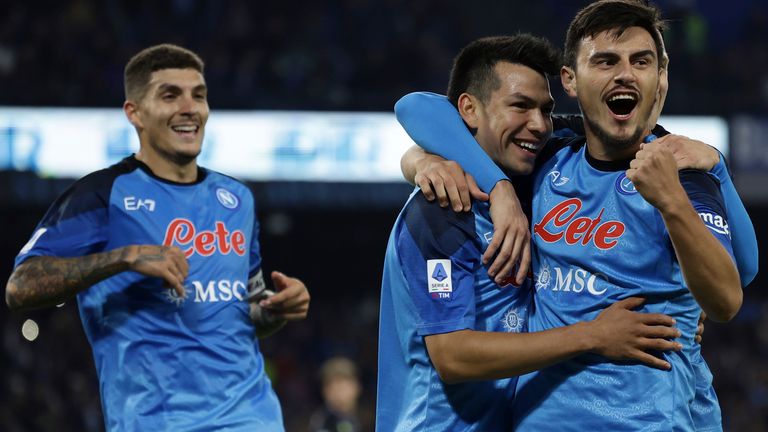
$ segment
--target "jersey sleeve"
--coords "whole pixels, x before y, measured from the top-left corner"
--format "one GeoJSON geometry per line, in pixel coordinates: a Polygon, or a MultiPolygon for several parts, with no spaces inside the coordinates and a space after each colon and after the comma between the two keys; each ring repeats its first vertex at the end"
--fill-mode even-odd
{"type": "Polygon", "coordinates": [[[680,173],[680,180],[694,208],[705,225],[710,231],[720,242],[732,257],[734,256],[731,241],[731,235],[724,203],[717,180],[709,174],[698,170],[682,170],[680,173]]]}
{"type": "Polygon", "coordinates": [[[427,92],[408,93],[395,104],[395,113],[398,121],[412,139],[421,147],[427,151],[457,162],[464,169],[473,176],[481,189],[486,192],[490,192],[498,181],[508,179],[502,171],[481,148],[469,131],[456,109],[445,96],[427,92]]]}
{"type": "Polygon", "coordinates": [[[475,323],[475,302],[474,273],[480,264],[480,254],[479,241],[475,233],[473,213],[456,213],[449,209],[427,201],[419,192],[410,202],[403,216],[403,223],[396,239],[396,245],[406,283],[406,289],[415,308],[417,334],[423,336],[474,328],[475,323]]]}
{"type": "Polygon", "coordinates": [[[109,198],[114,176],[105,170],[88,175],[77,181],[69,188],[53,203],[37,226],[29,241],[21,250],[15,260],[15,268],[29,258],[37,256],[70,257],[82,256],[103,251],[108,239],[108,220],[109,198]]]}
{"type": "Polygon", "coordinates": [[[733,252],[739,273],[742,286],[747,286],[756,276],[758,269],[758,246],[755,231],[750,218],[736,190],[732,180],[724,157],[720,153],[720,161],[711,171],[718,179],[720,183],[720,189],[724,202],[726,214],[731,228],[731,237],[733,252]]]}
{"type": "Polygon", "coordinates": [[[257,215],[255,198],[251,193],[253,205],[253,225],[250,242],[249,261],[249,272],[248,277],[250,279],[262,272],[261,271],[262,260],[260,252],[260,246],[259,239],[260,227],[257,215]]]}

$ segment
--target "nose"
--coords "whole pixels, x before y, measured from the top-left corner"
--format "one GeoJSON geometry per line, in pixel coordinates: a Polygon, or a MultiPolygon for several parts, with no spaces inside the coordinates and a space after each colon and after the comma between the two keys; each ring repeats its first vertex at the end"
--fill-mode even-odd
{"type": "Polygon", "coordinates": [[[614,79],[616,83],[621,84],[627,84],[634,83],[636,79],[632,65],[629,60],[621,60],[617,66],[616,75],[614,79]]]}
{"type": "Polygon", "coordinates": [[[527,129],[537,137],[541,137],[549,133],[550,125],[550,117],[541,110],[539,109],[533,109],[529,111],[529,116],[527,124],[527,129]]]}
{"type": "Polygon", "coordinates": [[[193,96],[189,95],[185,95],[179,98],[180,104],[179,110],[181,114],[185,114],[190,115],[199,113],[200,109],[199,102],[195,100],[193,96]]]}

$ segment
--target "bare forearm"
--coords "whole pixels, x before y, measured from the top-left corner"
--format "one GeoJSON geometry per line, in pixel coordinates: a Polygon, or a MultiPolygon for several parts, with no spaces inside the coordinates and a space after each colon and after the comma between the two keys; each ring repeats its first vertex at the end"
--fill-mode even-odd
{"type": "Polygon", "coordinates": [[[546,367],[586,352],[593,348],[586,329],[588,324],[580,323],[570,326],[557,328],[541,332],[527,333],[480,332],[468,330],[442,335],[435,335],[427,338],[427,348],[441,377],[447,384],[473,380],[487,380],[516,376],[546,367]]]}
{"type": "Polygon", "coordinates": [[[36,257],[31,258],[18,267],[11,276],[6,287],[6,302],[11,309],[34,309],[59,304],[96,283],[128,269],[127,248],[122,248],[107,252],[99,253],[76,258],[36,257]]]}
{"type": "Polygon", "coordinates": [[[670,235],[683,275],[690,290],[709,317],[716,321],[727,321],[733,318],[741,306],[743,295],[737,270],[729,254],[701,221],[695,209],[686,200],[661,213],[670,235]]]}

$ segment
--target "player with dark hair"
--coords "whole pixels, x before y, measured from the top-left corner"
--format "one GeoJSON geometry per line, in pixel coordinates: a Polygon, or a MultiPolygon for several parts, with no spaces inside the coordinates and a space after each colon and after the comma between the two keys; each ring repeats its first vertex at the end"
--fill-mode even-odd
{"type": "MultiPolygon", "coordinates": [[[[501,289],[488,276],[480,261],[492,231],[487,202],[475,202],[470,212],[457,213],[429,202],[419,190],[413,193],[398,218],[390,236],[385,261],[381,300],[377,413],[377,430],[390,431],[437,430],[497,431],[512,428],[510,406],[515,390],[516,376],[589,352],[615,359],[638,361],[660,369],[668,369],[670,364],[646,352],[650,350],[668,351],[680,348],[672,339],[680,335],[669,316],[631,312],[643,301],[631,297],[607,307],[590,321],[539,332],[525,333],[531,288],[501,289]]],[[[456,106],[486,154],[501,167],[513,173],[526,174],[533,170],[535,154],[528,150],[541,147],[552,132],[550,116],[553,105],[546,74],[556,73],[560,61],[556,51],[547,41],[527,35],[485,38],[470,43],[456,58],[451,76],[451,94],[455,95],[456,106]]]]}
{"type": "MultiPolygon", "coordinates": [[[[663,143],[642,144],[643,135],[650,142],[649,127],[655,117],[654,104],[660,98],[663,50],[658,10],[635,1],[603,0],[584,8],[573,21],[566,40],[576,41],[573,65],[562,68],[561,77],[567,92],[578,99],[585,119],[583,127],[587,137],[553,140],[540,152],[533,183],[535,307],[530,319],[530,331],[544,330],[594,317],[604,306],[631,295],[646,298],[645,311],[669,313],[683,332],[683,351],[664,355],[673,366],[668,373],[634,364],[612,362],[595,355],[582,355],[520,378],[513,410],[517,430],[547,430],[558,420],[558,430],[636,430],[646,428],[715,430],[721,427],[711,413],[696,412],[701,392],[711,392],[711,381],[693,336],[701,306],[716,320],[729,320],[738,310],[742,299],[739,277],[730,254],[730,235],[726,211],[743,212],[743,205],[724,204],[715,176],[698,171],[681,171],[679,181],[673,156],[663,143]]],[[[438,98],[422,95],[400,103],[399,118],[418,144],[457,160],[473,174],[483,177],[496,168],[477,146],[470,151],[472,138],[448,102],[432,103],[438,98]],[[451,122],[434,121],[451,116],[451,122]]],[[[743,279],[747,283],[754,277],[756,255],[745,260],[743,279]]],[[[740,247],[747,251],[753,242],[746,241],[740,247]]],[[[751,225],[738,228],[749,233],[751,225]]]]}
{"type": "Polygon", "coordinates": [[[306,318],[310,294],[301,281],[274,271],[271,275],[277,293],[267,290],[262,273],[254,198],[247,186],[232,178],[196,165],[209,113],[202,61],[197,55],[181,47],[166,44],[146,48],[130,60],[125,68],[125,114],[139,135],[140,151],[116,164],[79,179],[55,201],[17,257],[14,270],[6,287],[6,301],[12,309],[29,309],[55,305],[76,296],[85,332],[92,347],[99,380],[106,429],[112,431],[135,430],[156,431],[185,430],[270,431],[283,430],[281,408],[265,371],[256,336],[264,336],[279,329],[286,321],[306,318]]]}

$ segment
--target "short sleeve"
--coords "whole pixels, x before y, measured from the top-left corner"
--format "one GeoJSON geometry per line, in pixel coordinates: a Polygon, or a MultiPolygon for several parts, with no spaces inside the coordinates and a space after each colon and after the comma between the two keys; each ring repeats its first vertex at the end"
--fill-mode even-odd
{"type": "Polygon", "coordinates": [[[91,174],[79,180],[64,192],[50,207],[29,240],[16,257],[15,266],[19,265],[29,258],[36,256],[71,257],[82,256],[103,251],[108,239],[108,219],[109,197],[114,178],[114,174],[105,169],[91,174]]]}
{"type": "Polygon", "coordinates": [[[429,203],[419,192],[409,203],[403,216],[403,226],[397,236],[397,247],[404,275],[407,281],[407,289],[417,314],[417,333],[422,336],[473,328],[475,320],[475,302],[474,273],[480,264],[480,245],[475,232],[474,214],[470,212],[457,213],[448,208],[442,208],[436,203],[429,203]]]}
{"type": "Polygon", "coordinates": [[[710,231],[721,243],[733,258],[733,251],[731,243],[731,235],[723,198],[720,190],[718,181],[712,175],[696,170],[681,170],[680,175],[681,183],[686,191],[693,206],[705,225],[710,231]]]}

